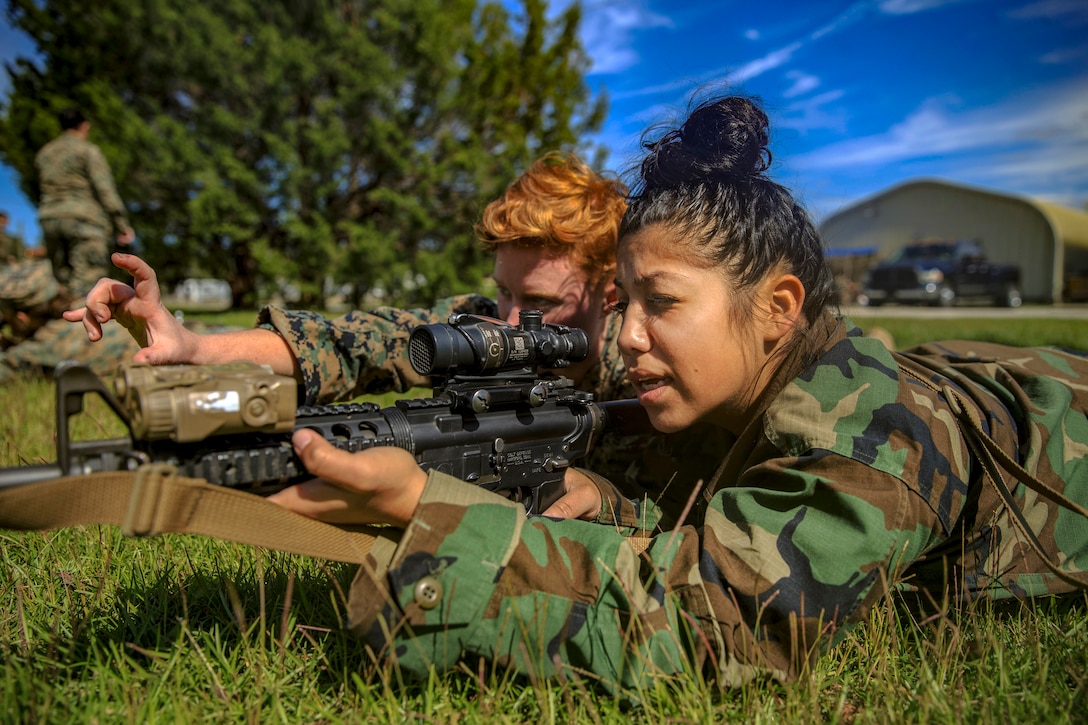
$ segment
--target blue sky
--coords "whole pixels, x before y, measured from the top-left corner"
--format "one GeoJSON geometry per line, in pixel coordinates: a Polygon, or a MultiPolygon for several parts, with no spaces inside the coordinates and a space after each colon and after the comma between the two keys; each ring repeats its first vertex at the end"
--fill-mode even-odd
{"type": "Polygon", "coordinates": [[[1088,0],[888,0],[787,2],[739,0],[635,0],[615,2],[589,0],[584,40],[596,64],[590,83],[606,85],[613,105],[600,140],[616,152],[610,164],[622,169],[636,154],[638,133],[650,123],[682,114],[693,90],[706,83],[723,82],[762,99],[771,117],[776,178],[796,192],[817,219],[910,178],[935,177],[1003,192],[1037,197],[1082,210],[1088,202],[1088,0]]]}
{"type": "MultiPolygon", "coordinates": [[[[934,177],[1008,193],[1035,197],[1083,210],[1088,202],[1088,0],[866,0],[835,2],[816,0],[584,0],[583,42],[594,63],[588,80],[592,88],[608,92],[611,113],[596,141],[609,148],[608,170],[620,171],[636,158],[639,133],[651,123],[682,117],[691,94],[707,84],[721,84],[761,98],[771,118],[776,178],[794,190],[817,219],[910,178],[934,177]]],[[[32,207],[17,189],[11,170],[0,167],[0,207],[13,215],[11,228],[34,240],[38,233],[32,207]]],[[[0,26],[0,55],[7,57],[31,47],[6,26],[0,26]]],[[[0,79],[0,94],[7,89],[6,75],[0,79]]]]}

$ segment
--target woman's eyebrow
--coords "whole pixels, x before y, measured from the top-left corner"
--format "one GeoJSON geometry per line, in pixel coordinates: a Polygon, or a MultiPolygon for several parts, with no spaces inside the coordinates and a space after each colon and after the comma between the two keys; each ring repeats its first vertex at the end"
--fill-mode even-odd
{"type": "MultiPolygon", "coordinates": [[[[669,278],[681,279],[685,278],[685,275],[663,270],[653,271],[635,278],[632,282],[632,286],[637,287],[645,287],[660,279],[671,279],[669,278]]],[[[617,287],[623,287],[618,278],[614,281],[617,287]]]]}

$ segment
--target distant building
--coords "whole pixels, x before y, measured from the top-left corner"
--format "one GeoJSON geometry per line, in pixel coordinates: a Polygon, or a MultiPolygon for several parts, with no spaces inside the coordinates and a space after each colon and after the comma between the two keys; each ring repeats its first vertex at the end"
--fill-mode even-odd
{"type": "Polygon", "coordinates": [[[840,257],[854,252],[868,256],[875,247],[877,258],[883,258],[910,241],[929,238],[974,239],[980,241],[991,261],[1020,265],[1021,271],[1021,292],[1025,300],[1044,302],[1058,301],[1088,278],[1088,213],[1046,202],[935,179],[919,179],[900,184],[858,202],[826,218],[820,225],[821,233],[832,255],[840,257]]]}
{"type": "Polygon", "coordinates": [[[208,278],[187,278],[175,287],[174,300],[198,305],[229,304],[232,298],[229,283],[223,280],[208,278]]]}

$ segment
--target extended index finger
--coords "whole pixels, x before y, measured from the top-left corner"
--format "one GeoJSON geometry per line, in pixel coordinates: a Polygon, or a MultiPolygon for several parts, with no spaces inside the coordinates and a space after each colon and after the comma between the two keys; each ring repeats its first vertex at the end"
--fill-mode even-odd
{"type": "Polygon", "coordinates": [[[132,287],[135,289],[137,296],[150,302],[156,303],[160,301],[160,289],[157,279],[157,274],[149,264],[141,258],[135,255],[115,251],[111,258],[113,262],[117,267],[126,271],[133,276],[132,287]]]}

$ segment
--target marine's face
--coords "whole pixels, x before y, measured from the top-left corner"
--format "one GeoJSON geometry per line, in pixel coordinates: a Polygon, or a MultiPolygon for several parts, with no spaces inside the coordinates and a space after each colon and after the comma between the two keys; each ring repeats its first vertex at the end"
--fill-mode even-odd
{"type": "Polygon", "coordinates": [[[586,332],[590,343],[590,353],[586,360],[564,370],[563,374],[579,383],[585,373],[600,357],[610,304],[611,283],[596,290],[589,285],[584,272],[572,266],[568,257],[551,254],[545,249],[507,243],[497,246],[493,276],[498,288],[497,300],[500,316],[510,324],[518,324],[521,310],[542,310],[544,322],[580,328],[586,332]]]}
{"type": "Polygon", "coordinates": [[[655,428],[665,432],[679,431],[698,421],[710,422],[737,433],[747,421],[747,412],[760,389],[761,371],[767,354],[758,323],[738,325],[735,320],[751,320],[751,315],[734,313],[734,300],[722,271],[696,263],[693,257],[676,252],[683,247],[666,228],[654,224],[620,241],[617,278],[618,308],[623,311],[623,324],[618,343],[631,381],[655,428]]]}

